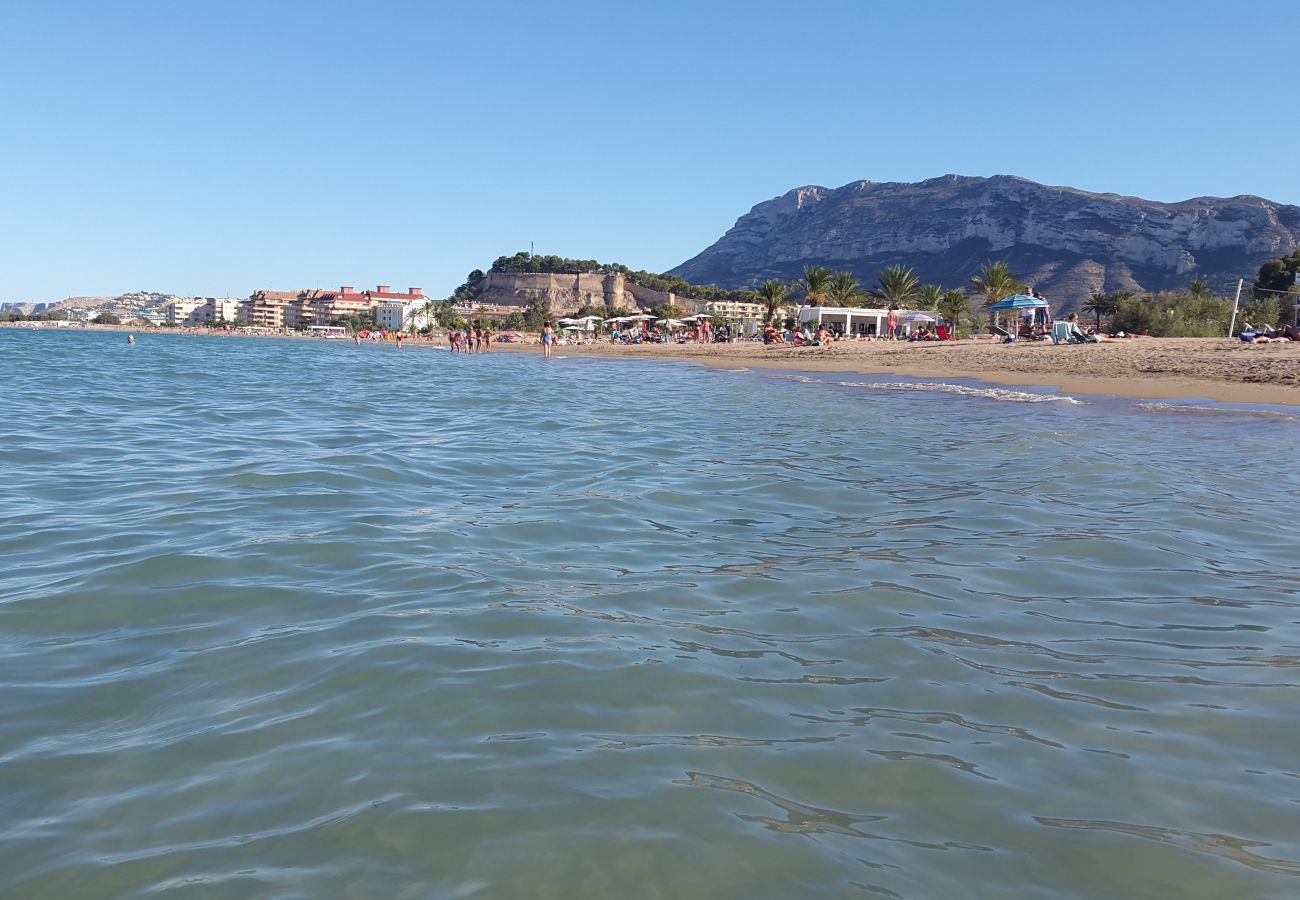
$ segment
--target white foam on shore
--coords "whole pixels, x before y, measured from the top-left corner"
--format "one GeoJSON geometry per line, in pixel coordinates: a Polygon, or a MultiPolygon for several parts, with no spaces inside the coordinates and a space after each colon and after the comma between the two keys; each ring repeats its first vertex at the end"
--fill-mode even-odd
{"type": "Polygon", "coordinates": [[[857,382],[843,381],[837,383],[841,386],[866,388],[877,390],[908,390],[943,393],[1020,403],[1039,403],[1062,402],[1074,405],[1084,405],[1083,402],[1067,395],[1033,393],[1003,388],[979,388],[948,383],[922,382],[857,382]]]}

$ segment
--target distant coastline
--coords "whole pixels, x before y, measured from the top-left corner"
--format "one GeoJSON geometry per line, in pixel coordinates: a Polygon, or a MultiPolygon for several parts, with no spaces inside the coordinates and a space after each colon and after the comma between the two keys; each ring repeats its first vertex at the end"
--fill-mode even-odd
{"type": "MultiPolygon", "coordinates": [[[[1137,338],[1128,342],[1071,346],[1023,343],[1010,346],[974,340],[926,344],[844,341],[825,347],[765,347],[760,343],[615,345],[608,342],[560,346],[560,354],[592,358],[679,361],[732,368],[743,367],[933,378],[971,378],[998,384],[1055,387],[1068,392],[1143,398],[1205,398],[1223,402],[1300,406],[1300,344],[1252,345],[1229,339],[1181,338],[1137,338]]],[[[323,338],[294,334],[248,334],[197,329],[141,329],[123,325],[32,329],[31,323],[0,323],[0,328],[16,330],[129,333],[147,337],[161,335],[268,338],[312,342],[323,338]]],[[[519,343],[494,343],[492,352],[541,354],[536,335],[526,334],[519,343]]],[[[404,340],[404,352],[426,349],[446,350],[445,334],[404,340]]]]}

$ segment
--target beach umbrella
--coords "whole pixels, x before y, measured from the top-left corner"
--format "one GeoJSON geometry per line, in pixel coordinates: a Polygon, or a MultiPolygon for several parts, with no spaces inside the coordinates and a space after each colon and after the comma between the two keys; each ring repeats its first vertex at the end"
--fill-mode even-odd
{"type": "Polygon", "coordinates": [[[1027,295],[1013,295],[991,304],[987,309],[996,311],[1015,310],[1038,308],[1047,306],[1047,301],[1027,295]]]}
{"type": "Polygon", "coordinates": [[[904,321],[911,322],[933,322],[937,321],[935,317],[922,312],[916,312],[907,315],[904,321]]]}
{"type": "Polygon", "coordinates": [[[639,314],[626,317],[624,321],[651,321],[655,319],[655,316],[646,314],[639,314]]]}

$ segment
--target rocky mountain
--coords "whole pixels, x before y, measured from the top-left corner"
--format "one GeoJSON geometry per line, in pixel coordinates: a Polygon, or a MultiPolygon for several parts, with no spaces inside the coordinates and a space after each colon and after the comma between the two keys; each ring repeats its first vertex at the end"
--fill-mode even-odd
{"type": "Polygon", "coordinates": [[[1285,255],[1300,245],[1300,207],[1280,204],[1257,197],[1197,198],[1172,204],[1045,185],[1014,176],[974,177],[948,175],[916,183],[854,182],[838,188],[802,187],[756,206],[710,247],[671,271],[693,283],[710,283],[725,287],[754,287],[769,278],[798,278],[805,263],[852,270],[864,286],[873,286],[879,269],[898,262],[913,267],[923,281],[961,288],[986,260],[1004,260],[1023,279],[1065,309],[1077,308],[1094,290],[1150,291],[1185,288],[1195,276],[1206,279],[1217,292],[1229,293],[1241,276],[1252,282],[1263,260],[1285,255]]]}

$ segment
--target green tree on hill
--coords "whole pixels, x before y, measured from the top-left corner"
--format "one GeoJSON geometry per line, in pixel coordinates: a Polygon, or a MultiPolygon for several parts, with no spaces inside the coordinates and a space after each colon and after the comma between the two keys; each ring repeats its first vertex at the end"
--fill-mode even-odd
{"type": "Polygon", "coordinates": [[[109,325],[121,325],[123,320],[117,315],[110,312],[100,312],[94,320],[96,324],[109,325]]]}
{"type": "Polygon", "coordinates": [[[555,256],[539,256],[521,251],[511,256],[500,256],[491,266],[492,272],[512,272],[558,274],[622,274],[626,279],[649,289],[695,299],[757,302],[755,292],[741,289],[730,290],[711,285],[694,285],[675,275],[635,271],[624,265],[616,263],[601,263],[595,260],[578,260],[555,256]]]}

